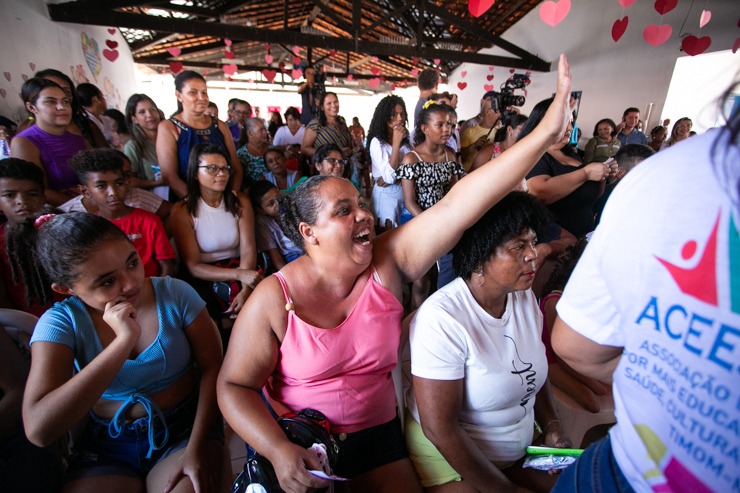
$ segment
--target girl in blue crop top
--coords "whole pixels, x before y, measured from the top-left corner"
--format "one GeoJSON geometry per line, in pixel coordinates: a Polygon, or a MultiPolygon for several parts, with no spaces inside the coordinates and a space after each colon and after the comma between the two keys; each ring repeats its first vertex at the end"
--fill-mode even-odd
{"type": "Polygon", "coordinates": [[[169,278],[145,278],[141,260],[126,235],[106,219],[86,213],[72,213],[55,216],[47,215],[23,224],[11,232],[18,244],[26,245],[21,253],[28,266],[38,266],[34,276],[24,272],[24,278],[36,280],[29,285],[30,297],[47,300],[52,290],[73,296],[55,305],[41,317],[32,337],[32,363],[22,407],[26,434],[35,445],[46,446],[64,435],[83,418],[88,417],[84,430],[76,441],[65,481],[70,489],[89,491],[209,491],[219,481],[223,443],[212,431],[220,426],[215,397],[215,385],[222,358],[219,337],[202,301],[185,282],[169,278]]]}

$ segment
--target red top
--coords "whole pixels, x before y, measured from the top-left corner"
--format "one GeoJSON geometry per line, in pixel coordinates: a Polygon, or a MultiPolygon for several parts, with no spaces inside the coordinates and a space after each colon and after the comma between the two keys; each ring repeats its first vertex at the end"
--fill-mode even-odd
{"type": "Polygon", "coordinates": [[[165,231],[162,221],[156,214],[134,207],[132,212],[123,218],[110,221],[125,233],[134,246],[142,260],[146,277],[153,277],[161,274],[159,260],[175,259],[175,253],[165,231]]]}

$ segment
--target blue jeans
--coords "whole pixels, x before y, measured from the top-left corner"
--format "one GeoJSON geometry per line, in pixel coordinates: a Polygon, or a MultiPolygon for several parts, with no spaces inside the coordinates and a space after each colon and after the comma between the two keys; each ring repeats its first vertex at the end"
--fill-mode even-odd
{"type": "Polygon", "coordinates": [[[613,454],[609,434],[607,436],[588,447],[574,464],[564,470],[550,493],[572,493],[576,492],[589,493],[635,493],[616,462],[613,454]]]}

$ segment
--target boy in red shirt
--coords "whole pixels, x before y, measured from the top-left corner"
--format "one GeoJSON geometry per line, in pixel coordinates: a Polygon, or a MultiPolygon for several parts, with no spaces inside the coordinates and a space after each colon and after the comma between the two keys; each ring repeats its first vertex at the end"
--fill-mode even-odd
{"type": "Polygon", "coordinates": [[[145,277],[173,275],[175,273],[175,253],[169,241],[162,221],[156,214],[126,205],[124,201],[129,188],[129,181],[124,172],[124,156],[114,149],[90,149],[78,153],[70,159],[69,164],[75,171],[81,184],[82,193],[97,207],[99,215],[109,220],[125,233],[136,249],[144,266],[145,277]]]}

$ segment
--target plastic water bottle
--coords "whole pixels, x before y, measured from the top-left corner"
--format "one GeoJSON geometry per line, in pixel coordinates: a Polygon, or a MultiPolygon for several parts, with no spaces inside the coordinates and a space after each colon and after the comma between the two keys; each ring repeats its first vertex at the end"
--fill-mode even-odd
{"type": "Polygon", "coordinates": [[[10,148],[8,142],[4,137],[4,135],[3,134],[1,139],[0,137],[0,159],[10,158],[10,148]]]}

